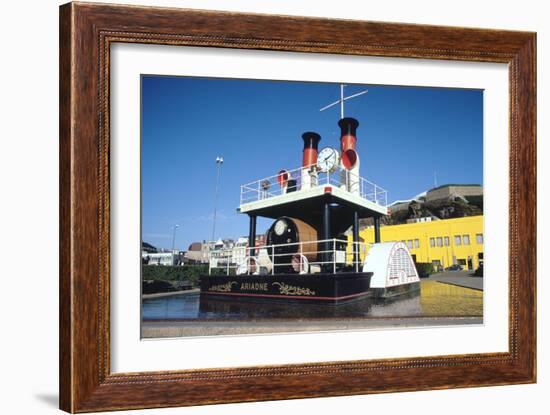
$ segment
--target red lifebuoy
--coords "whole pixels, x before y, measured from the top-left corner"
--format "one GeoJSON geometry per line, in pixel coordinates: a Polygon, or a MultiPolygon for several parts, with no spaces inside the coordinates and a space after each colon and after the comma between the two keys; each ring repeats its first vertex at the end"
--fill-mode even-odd
{"type": "Polygon", "coordinates": [[[290,177],[288,171],[283,169],[278,172],[277,180],[278,184],[282,187],[285,187],[287,184],[290,177]]]}

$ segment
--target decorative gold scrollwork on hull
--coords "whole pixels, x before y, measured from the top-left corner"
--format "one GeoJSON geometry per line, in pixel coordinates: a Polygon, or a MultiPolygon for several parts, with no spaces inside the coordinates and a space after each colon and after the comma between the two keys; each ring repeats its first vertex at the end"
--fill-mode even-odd
{"type": "Polygon", "coordinates": [[[232,286],[238,284],[236,281],[232,281],[224,284],[220,284],[209,286],[208,291],[228,292],[232,292],[232,286]]]}
{"type": "Polygon", "coordinates": [[[280,294],[287,295],[303,295],[314,296],[316,292],[308,288],[289,285],[281,282],[273,282],[272,285],[275,285],[279,287],[279,290],[280,294]]]}

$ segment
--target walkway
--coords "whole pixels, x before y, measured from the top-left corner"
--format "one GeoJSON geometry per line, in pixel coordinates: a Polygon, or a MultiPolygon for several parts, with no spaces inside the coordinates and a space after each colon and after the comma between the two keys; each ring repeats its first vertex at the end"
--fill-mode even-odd
{"type": "Polygon", "coordinates": [[[429,279],[444,283],[477,290],[483,290],[483,277],[478,277],[472,276],[472,271],[445,271],[447,272],[438,273],[430,275],[429,279]]]}

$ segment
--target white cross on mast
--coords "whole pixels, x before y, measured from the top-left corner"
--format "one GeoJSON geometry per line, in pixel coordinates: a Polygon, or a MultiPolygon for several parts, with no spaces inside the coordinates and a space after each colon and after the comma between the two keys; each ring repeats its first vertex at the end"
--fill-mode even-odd
{"type": "Polygon", "coordinates": [[[359,96],[367,93],[368,91],[369,90],[365,90],[355,94],[345,97],[344,94],[344,87],[347,85],[341,84],[340,87],[340,99],[320,109],[320,111],[323,111],[329,108],[338,104],[340,104],[341,118],[344,118],[344,103],[345,101],[359,96]]]}

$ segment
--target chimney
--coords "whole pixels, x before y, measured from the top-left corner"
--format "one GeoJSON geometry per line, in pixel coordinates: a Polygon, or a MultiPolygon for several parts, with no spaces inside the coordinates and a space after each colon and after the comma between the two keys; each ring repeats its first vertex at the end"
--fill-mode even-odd
{"type": "Polygon", "coordinates": [[[341,160],[344,167],[349,170],[353,168],[358,160],[356,149],[356,145],[357,139],[356,134],[356,130],[360,123],[355,118],[342,118],[338,123],[341,129],[341,160]]]}
{"type": "Polygon", "coordinates": [[[321,136],[314,132],[305,132],[302,136],[304,142],[303,155],[303,160],[302,167],[313,165],[317,163],[318,150],[318,146],[321,136]]]}

